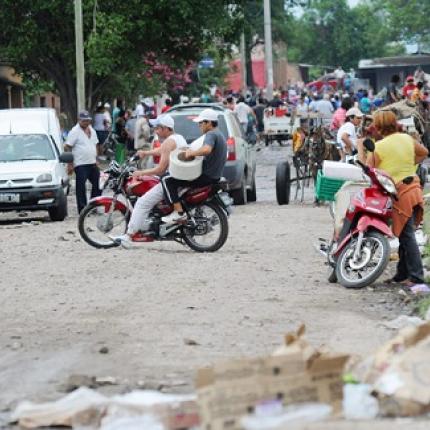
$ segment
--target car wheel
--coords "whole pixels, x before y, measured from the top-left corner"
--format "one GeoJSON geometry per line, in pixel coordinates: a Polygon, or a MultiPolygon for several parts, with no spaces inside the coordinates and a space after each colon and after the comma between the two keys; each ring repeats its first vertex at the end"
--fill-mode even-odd
{"type": "Polygon", "coordinates": [[[290,180],[290,167],[288,162],[284,161],[277,164],[276,171],[276,193],[277,201],[279,205],[289,204],[291,183],[290,180]]]}
{"type": "Polygon", "coordinates": [[[68,213],[67,198],[63,190],[61,188],[60,192],[57,206],[52,207],[48,209],[49,215],[51,220],[54,221],[62,221],[66,218],[68,213]]]}
{"type": "Polygon", "coordinates": [[[251,189],[248,189],[247,192],[247,201],[250,202],[254,202],[257,200],[256,189],[256,185],[255,176],[253,176],[251,187],[251,189]]]}
{"type": "Polygon", "coordinates": [[[240,188],[231,191],[230,194],[233,199],[234,205],[244,205],[247,203],[247,199],[246,180],[245,175],[243,175],[240,188]]]}

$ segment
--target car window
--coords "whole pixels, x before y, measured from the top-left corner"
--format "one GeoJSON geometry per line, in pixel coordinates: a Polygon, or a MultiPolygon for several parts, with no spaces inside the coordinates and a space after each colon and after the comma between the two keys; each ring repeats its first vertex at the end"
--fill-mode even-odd
{"type": "MultiPolygon", "coordinates": [[[[175,122],[175,132],[182,135],[189,144],[201,136],[201,132],[198,124],[192,120],[197,117],[199,112],[172,112],[171,115],[175,122]]],[[[226,121],[223,114],[218,114],[218,125],[219,129],[226,139],[228,137],[228,131],[226,121]]]]}
{"type": "Polygon", "coordinates": [[[29,134],[27,135],[6,135],[0,136],[0,162],[4,162],[26,160],[33,160],[37,159],[44,160],[55,160],[55,154],[51,143],[49,139],[46,135],[34,134],[29,134]]]}

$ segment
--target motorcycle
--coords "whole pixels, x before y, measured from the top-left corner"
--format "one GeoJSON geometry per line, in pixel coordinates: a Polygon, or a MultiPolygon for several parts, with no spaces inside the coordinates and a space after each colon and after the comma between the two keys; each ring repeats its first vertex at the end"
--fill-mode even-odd
{"type": "MultiPolygon", "coordinates": [[[[343,227],[336,241],[334,239],[329,245],[321,238],[320,250],[327,258],[330,269],[329,282],[337,282],[348,288],[361,288],[369,285],[376,281],[385,269],[389,261],[391,251],[389,240],[394,237],[389,224],[392,214],[392,199],[397,199],[395,184],[389,176],[384,172],[375,168],[371,168],[356,159],[355,164],[359,165],[370,181],[370,185],[354,195],[346,212],[343,227]]],[[[368,151],[374,152],[374,144],[372,140],[366,139],[364,144],[368,151]]]]}
{"type": "MultiPolygon", "coordinates": [[[[227,192],[228,186],[226,179],[221,179],[218,184],[187,190],[181,195],[181,202],[187,216],[186,221],[180,224],[166,224],[160,219],[173,211],[173,206],[164,201],[157,204],[150,214],[149,219],[149,227],[147,231],[133,235],[133,242],[147,242],[167,240],[172,240],[187,246],[197,252],[214,252],[221,248],[227,240],[228,232],[228,217],[231,212],[232,200],[227,192]]],[[[131,175],[136,169],[135,164],[139,157],[133,157],[121,166],[113,160],[101,176],[101,190],[111,190],[112,195],[104,195],[92,199],[82,211],[79,216],[78,227],[81,237],[90,245],[96,248],[112,248],[120,245],[111,238],[125,233],[135,203],[139,197],[143,195],[160,182],[159,177],[145,176],[136,178],[131,175]]]]}

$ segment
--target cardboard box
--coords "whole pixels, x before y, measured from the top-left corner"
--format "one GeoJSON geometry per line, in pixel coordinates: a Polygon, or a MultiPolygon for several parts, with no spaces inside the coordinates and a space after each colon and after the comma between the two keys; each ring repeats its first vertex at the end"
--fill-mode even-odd
{"type": "Polygon", "coordinates": [[[202,430],[240,430],[240,418],[245,415],[253,413],[255,406],[263,402],[279,400],[286,406],[294,403],[311,402],[320,402],[332,405],[336,413],[340,412],[342,399],[342,374],[348,355],[323,353],[313,348],[302,339],[305,328],[301,328],[296,334],[286,336],[286,345],[276,351],[276,355],[262,358],[252,359],[232,360],[225,363],[216,364],[212,367],[199,370],[197,374],[196,383],[202,430]]]}

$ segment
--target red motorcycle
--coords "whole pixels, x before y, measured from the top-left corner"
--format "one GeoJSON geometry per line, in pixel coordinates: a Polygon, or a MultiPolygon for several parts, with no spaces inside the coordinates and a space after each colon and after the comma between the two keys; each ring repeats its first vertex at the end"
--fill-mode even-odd
{"type": "MultiPolygon", "coordinates": [[[[209,186],[187,190],[181,197],[181,202],[187,215],[187,220],[180,224],[166,224],[160,219],[173,211],[173,206],[163,201],[156,205],[149,217],[149,229],[143,233],[139,233],[132,238],[134,242],[151,242],[157,240],[172,240],[185,245],[198,252],[215,252],[223,246],[228,236],[228,216],[231,212],[232,200],[226,191],[228,187],[226,181],[222,179],[219,183],[209,186]]],[[[80,234],[87,243],[96,248],[110,248],[120,245],[110,238],[125,233],[135,203],[139,197],[143,195],[160,182],[159,178],[152,176],[145,176],[136,179],[131,175],[136,169],[135,165],[136,157],[121,165],[113,160],[103,175],[105,179],[102,190],[111,190],[112,195],[104,195],[92,199],[80,214],[78,224],[80,234]]]]}
{"type": "MultiPolygon", "coordinates": [[[[351,200],[350,204],[345,216],[343,227],[337,240],[332,242],[328,247],[322,244],[320,250],[327,256],[331,271],[329,278],[329,282],[338,282],[346,288],[361,288],[369,285],[376,281],[385,269],[389,261],[391,251],[388,238],[394,237],[388,222],[392,216],[392,200],[397,198],[395,185],[392,179],[384,172],[375,168],[371,168],[356,160],[370,180],[370,186],[357,193],[351,200]]],[[[372,141],[365,141],[365,145],[368,150],[373,151],[375,146],[372,141]]]]}

